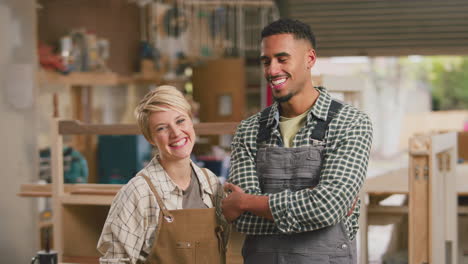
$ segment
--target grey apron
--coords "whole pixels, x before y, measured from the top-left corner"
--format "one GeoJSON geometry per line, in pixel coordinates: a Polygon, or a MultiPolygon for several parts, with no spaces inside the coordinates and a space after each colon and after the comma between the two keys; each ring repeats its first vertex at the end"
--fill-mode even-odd
{"type": "MultiPolygon", "coordinates": [[[[245,264],[293,264],[314,263],[357,264],[355,240],[350,242],[346,233],[344,222],[313,231],[293,234],[269,235],[248,235],[245,240],[242,252],[245,264]]],[[[257,174],[259,178],[262,193],[276,193],[287,189],[295,191],[316,186],[320,180],[320,174],[324,153],[324,145],[310,145],[312,146],[295,148],[271,147],[259,147],[257,154],[257,174]]],[[[311,140],[323,140],[325,133],[331,120],[341,108],[342,104],[332,100],[327,120],[319,121],[312,133],[311,140]]],[[[268,117],[269,108],[268,110],[263,112],[260,121],[260,127],[257,139],[258,146],[270,137],[269,128],[265,128],[265,121],[268,117]]]]}

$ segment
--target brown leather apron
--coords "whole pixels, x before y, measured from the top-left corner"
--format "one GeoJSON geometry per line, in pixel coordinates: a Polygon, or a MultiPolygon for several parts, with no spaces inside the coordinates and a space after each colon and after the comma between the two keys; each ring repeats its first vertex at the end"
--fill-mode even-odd
{"type": "MultiPolygon", "coordinates": [[[[155,241],[146,262],[148,264],[214,264],[225,263],[225,257],[224,244],[221,238],[222,231],[222,227],[218,225],[215,208],[195,209],[167,210],[167,209],[147,175],[142,175],[150,187],[156,199],[160,209],[158,226],[155,232],[155,241]]],[[[206,172],[203,170],[206,177],[211,188],[210,180],[206,172]]],[[[211,198],[215,206],[213,196],[211,198]]]]}

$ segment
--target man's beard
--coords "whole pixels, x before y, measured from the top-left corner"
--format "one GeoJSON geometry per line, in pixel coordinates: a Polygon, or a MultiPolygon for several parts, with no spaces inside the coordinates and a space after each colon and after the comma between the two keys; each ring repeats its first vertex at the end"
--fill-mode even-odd
{"type": "Polygon", "coordinates": [[[284,96],[278,97],[273,96],[275,101],[279,103],[284,103],[289,101],[294,95],[293,93],[290,93],[284,96]]]}
{"type": "Polygon", "coordinates": [[[273,96],[274,100],[279,103],[284,103],[289,101],[292,97],[296,95],[299,91],[295,91],[297,92],[291,92],[284,96],[278,97],[273,96]]]}

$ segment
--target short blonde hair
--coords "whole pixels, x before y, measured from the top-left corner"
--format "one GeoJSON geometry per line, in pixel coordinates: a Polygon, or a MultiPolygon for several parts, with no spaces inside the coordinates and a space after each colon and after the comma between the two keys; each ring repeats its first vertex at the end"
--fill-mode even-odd
{"type": "Polygon", "coordinates": [[[134,112],[139,127],[142,133],[148,142],[153,143],[151,130],[149,126],[149,119],[150,115],[154,112],[164,111],[168,111],[168,109],[171,109],[187,115],[192,119],[191,106],[185,98],[183,94],[176,88],[172,86],[167,85],[163,85],[158,87],[151,91],[147,93],[144,97],[139,103],[134,112]]]}

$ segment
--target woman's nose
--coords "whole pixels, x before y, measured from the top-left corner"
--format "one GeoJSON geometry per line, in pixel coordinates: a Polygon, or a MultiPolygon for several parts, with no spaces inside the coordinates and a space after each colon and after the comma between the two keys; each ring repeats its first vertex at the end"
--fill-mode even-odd
{"type": "Polygon", "coordinates": [[[181,129],[177,126],[171,126],[171,136],[176,137],[181,134],[181,129]]]}

